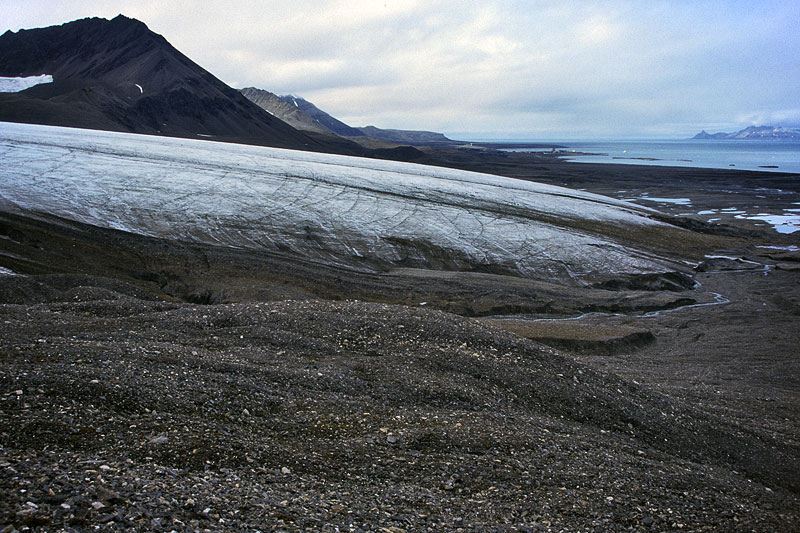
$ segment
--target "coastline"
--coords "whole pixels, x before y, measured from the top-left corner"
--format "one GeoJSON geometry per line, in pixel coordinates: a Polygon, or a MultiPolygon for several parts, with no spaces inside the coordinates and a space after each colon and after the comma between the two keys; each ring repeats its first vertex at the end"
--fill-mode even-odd
{"type": "Polygon", "coordinates": [[[800,174],[800,142],[793,140],[776,141],[728,140],[622,140],[558,142],[551,145],[533,144],[529,146],[498,144],[497,150],[541,152],[543,146],[552,146],[555,152],[565,160],[584,163],[610,163],[734,170],[782,172],[800,174]]]}

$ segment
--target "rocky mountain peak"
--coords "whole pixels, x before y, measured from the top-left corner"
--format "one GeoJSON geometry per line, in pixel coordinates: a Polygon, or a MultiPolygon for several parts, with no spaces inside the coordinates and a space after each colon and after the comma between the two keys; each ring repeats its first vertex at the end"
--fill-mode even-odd
{"type": "Polygon", "coordinates": [[[324,143],[298,131],[267,113],[177,50],[163,37],[153,32],[142,22],[122,15],[110,19],[86,18],[56,26],[7,33],[0,37],[0,76],[22,77],[46,74],[53,76],[53,82],[0,97],[0,120],[188,137],[212,137],[216,139],[301,149],[325,150],[324,143]]]}

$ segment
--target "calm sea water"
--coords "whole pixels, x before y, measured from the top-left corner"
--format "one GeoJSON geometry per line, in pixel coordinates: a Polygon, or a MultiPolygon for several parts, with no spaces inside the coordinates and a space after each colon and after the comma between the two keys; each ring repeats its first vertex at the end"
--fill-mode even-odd
{"type": "Polygon", "coordinates": [[[621,141],[569,142],[557,143],[569,147],[563,151],[590,152],[599,155],[567,157],[571,161],[591,163],[608,163],[734,169],[800,173],[800,142],[742,141],[682,141],[621,141]]]}

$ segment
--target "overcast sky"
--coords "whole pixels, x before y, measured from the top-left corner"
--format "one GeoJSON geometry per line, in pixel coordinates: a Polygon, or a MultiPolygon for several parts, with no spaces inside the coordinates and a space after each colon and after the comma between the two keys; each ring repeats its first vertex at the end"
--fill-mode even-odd
{"type": "Polygon", "coordinates": [[[0,32],[58,24],[89,16],[111,18],[120,13],[141,20],[201,66],[234,87],[256,86],[276,93],[300,95],[350,125],[441,131],[455,138],[525,138],[535,140],[618,138],[684,138],[701,130],[734,131],[750,125],[800,126],[800,1],[694,1],[650,1],[392,0],[269,0],[265,1],[81,0],[1,0],[0,5],[0,32]]]}

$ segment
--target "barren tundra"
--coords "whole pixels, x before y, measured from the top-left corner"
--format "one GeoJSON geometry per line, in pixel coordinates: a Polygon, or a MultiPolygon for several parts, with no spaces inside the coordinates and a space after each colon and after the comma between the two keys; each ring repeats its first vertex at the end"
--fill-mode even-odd
{"type": "MultiPolygon", "coordinates": [[[[431,167],[231,145],[2,124],[0,184],[0,485],[0,524],[13,528],[163,530],[476,531],[796,530],[800,528],[797,328],[800,308],[796,238],[751,227],[719,227],[591,193],[507,178],[431,167]]],[[[754,179],[752,174],[729,172],[727,179],[754,179]]],[[[613,167],[601,187],[613,188],[613,167]]],[[[661,169],[664,188],[672,169],[661,169]]]]}

